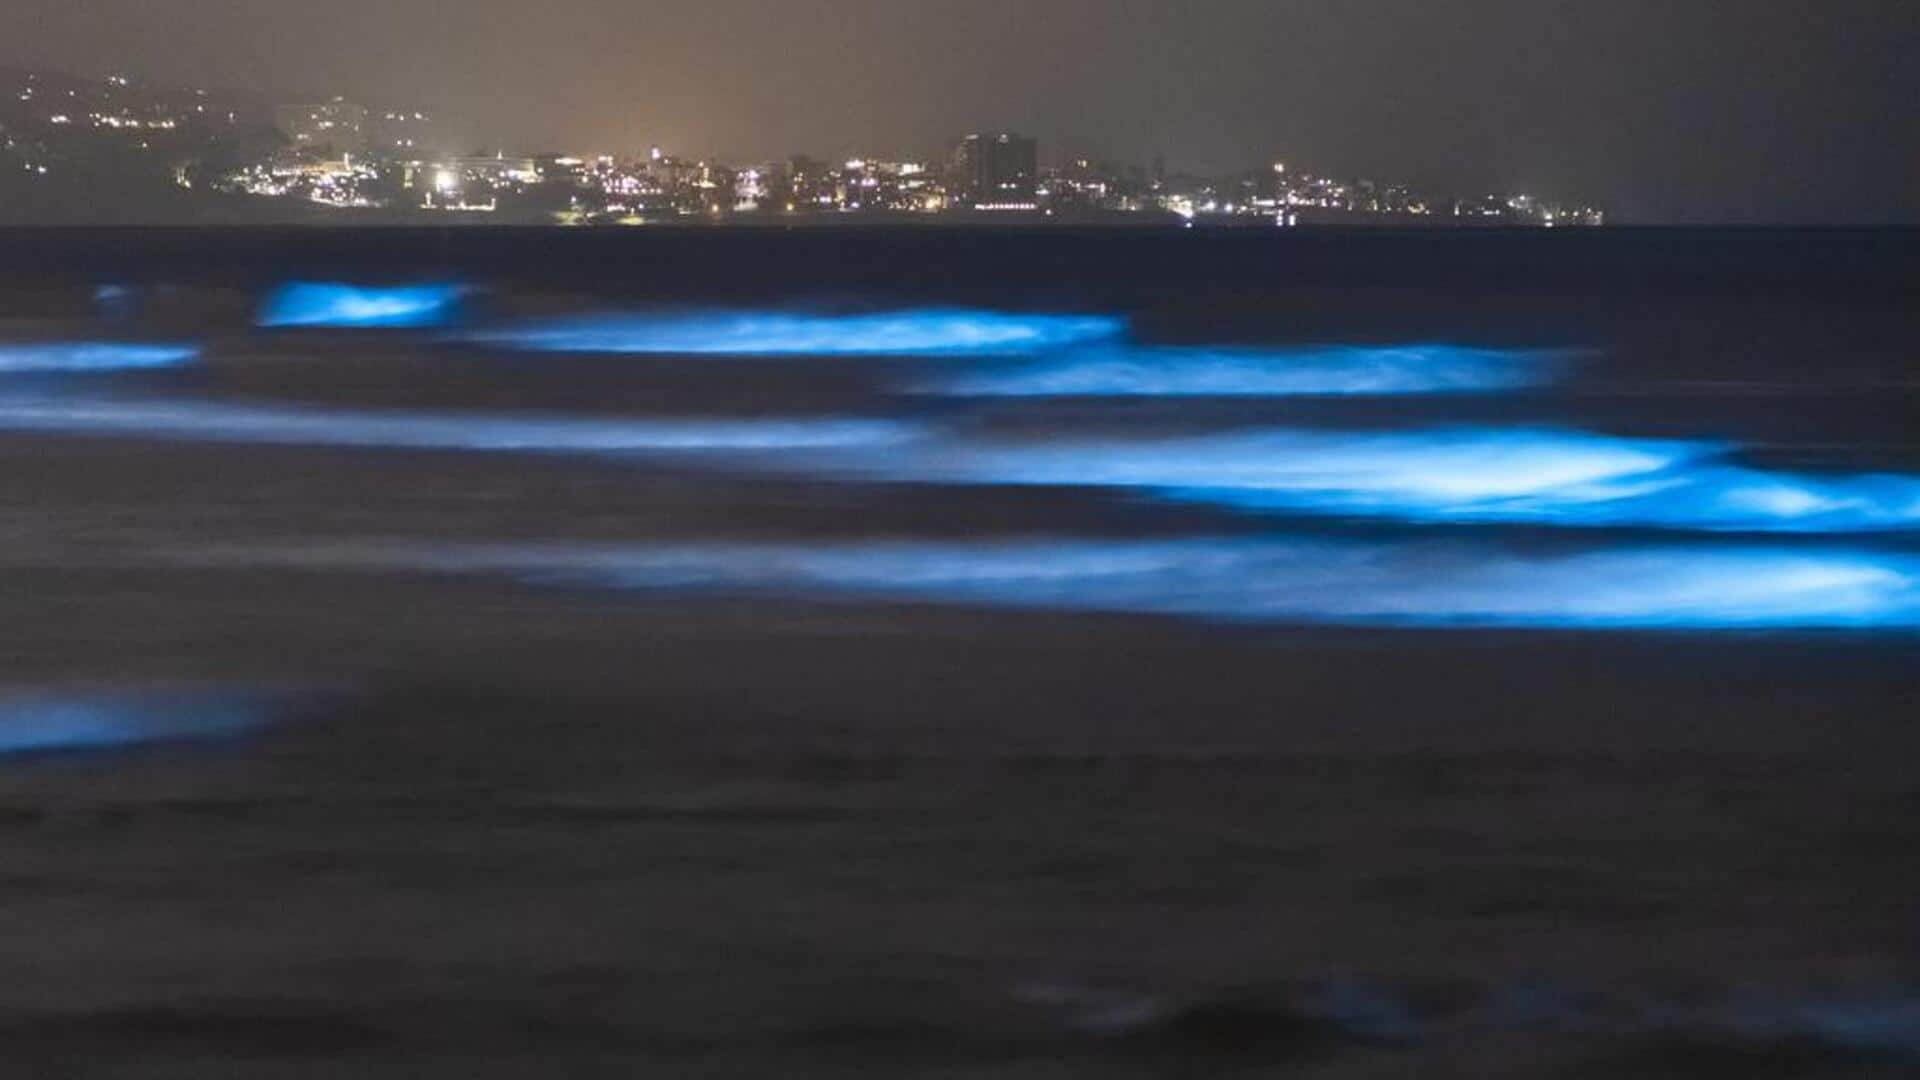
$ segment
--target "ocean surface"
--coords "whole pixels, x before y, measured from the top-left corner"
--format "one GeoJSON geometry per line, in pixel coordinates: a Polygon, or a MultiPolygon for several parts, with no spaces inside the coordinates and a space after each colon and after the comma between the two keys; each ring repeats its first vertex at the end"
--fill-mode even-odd
{"type": "Polygon", "coordinates": [[[0,832],[0,1038],[8,1076],[147,1077],[1901,1077],[1920,1065],[1920,231],[722,230],[0,231],[0,832]]]}

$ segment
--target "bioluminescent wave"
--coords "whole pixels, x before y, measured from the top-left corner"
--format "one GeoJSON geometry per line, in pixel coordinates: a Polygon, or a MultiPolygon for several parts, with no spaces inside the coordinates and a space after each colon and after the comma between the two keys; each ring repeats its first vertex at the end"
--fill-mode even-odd
{"type": "Polygon", "coordinates": [[[918,310],[871,314],[829,315],[774,312],[723,312],[584,316],[559,319],[466,335],[466,341],[533,352],[752,356],[973,356],[1014,355],[1118,338],[1125,331],[1125,320],[1100,316],[1027,314],[961,310],[918,310]]]}
{"type": "Polygon", "coordinates": [[[1392,543],[1285,539],[1194,539],[1170,541],[1027,541],[992,543],[869,543],[834,546],[703,545],[641,546],[332,545],[277,551],[197,550],[188,561],[315,568],[508,575],[532,582],[659,590],[722,590],[1309,624],[1435,627],[1740,630],[1775,629],[1920,630],[1920,557],[1869,551],[1698,545],[1525,555],[1486,545],[1416,541],[1392,543]]]}
{"type": "Polygon", "coordinates": [[[1727,448],[1713,443],[1620,438],[1564,431],[1485,429],[1368,433],[1292,430],[1136,440],[1000,442],[934,436],[918,422],[849,417],[674,419],[366,411],[167,400],[43,395],[0,397],[0,429],[185,441],[560,454],[736,452],[755,468],[802,471],[828,478],[986,485],[1115,488],[1254,511],[1381,518],[1419,523],[1463,523],[1801,533],[1886,531],[1920,527],[1920,478],[1903,475],[1822,475],[1772,471],[1730,463],[1727,448]],[[818,454],[796,459],[779,454],[804,449],[818,454]]]}
{"type": "Polygon", "coordinates": [[[37,695],[0,699],[0,755],[103,749],[153,743],[230,737],[267,725],[273,705],[266,694],[205,691],[146,694],[122,693],[67,695],[37,695]]]}
{"type": "Polygon", "coordinates": [[[421,285],[378,287],[336,283],[296,283],[280,287],[267,298],[256,322],[264,328],[407,329],[445,326],[451,321],[466,290],[456,285],[421,285]]]}
{"type": "Polygon", "coordinates": [[[92,298],[96,307],[100,313],[111,319],[124,319],[130,316],[137,306],[140,294],[136,289],[130,286],[117,284],[103,284],[93,289],[92,298]]]}
{"type": "Polygon", "coordinates": [[[918,428],[903,423],[852,418],[667,420],[358,411],[289,407],[259,407],[187,401],[97,399],[68,397],[0,398],[0,430],[51,432],[78,435],[202,442],[566,454],[670,453],[711,451],[766,452],[812,449],[842,450],[895,445],[918,437],[918,428]]]}
{"type": "Polygon", "coordinates": [[[1550,383],[1565,365],[1566,353],[1502,351],[1431,345],[1391,347],[1334,346],[1289,348],[1242,348],[1167,346],[1117,346],[1069,352],[998,369],[946,376],[917,385],[919,392],[972,397],[1272,397],[1426,395],[1494,392],[1532,388],[1550,383]]]}
{"type": "Polygon", "coordinates": [[[51,342],[47,343],[0,343],[0,374],[87,373],[171,368],[191,364],[201,355],[198,346],[179,344],[147,344],[112,342],[51,342]]]}
{"type": "Polygon", "coordinates": [[[1379,517],[1426,523],[1508,523],[1565,526],[1635,526],[1717,531],[1834,532],[1902,529],[1920,525],[1920,478],[1902,475],[1820,475],[1770,471],[1730,463],[1727,448],[1713,443],[1622,438],[1551,430],[1464,429],[1415,432],[1362,433],[1292,430],[1117,441],[1002,443],[943,443],[922,454],[896,455],[875,466],[882,475],[957,483],[1102,487],[1146,490],[1163,497],[1255,510],[1379,517]]]}

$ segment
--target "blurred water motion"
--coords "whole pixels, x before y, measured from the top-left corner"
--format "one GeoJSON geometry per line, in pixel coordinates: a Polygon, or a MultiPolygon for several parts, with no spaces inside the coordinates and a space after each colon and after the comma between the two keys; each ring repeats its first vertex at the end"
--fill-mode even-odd
{"type": "Polygon", "coordinates": [[[383,287],[338,283],[303,282],[285,285],[272,292],[262,306],[257,322],[263,328],[401,329],[439,327],[451,323],[467,290],[459,286],[430,284],[383,287]]]}
{"type": "Polygon", "coordinates": [[[0,297],[4,341],[207,344],[187,369],[5,377],[0,396],[0,654],[12,692],[0,695],[0,893],[11,921],[0,1027],[8,1074],[56,1076],[976,1076],[1648,1077],[1907,1076],[1915,1071],[1916,690],[1920,688],[1920,414],[1913,244],[1895,236],[1614,231],[1575,235],[1006,231],[449,230],[21,237],[0,297]],[[471,282],[475,304],[308,292],[306,334],[253,326],[276,282],[471,282]],[[894,312],[867,324],[816,311],[894,312]]]}
{"type": "Polygon", "coordinates": [[[987,439],[907,419],[824,417],[595,419],[587,416],[374,411],[44,394],[0,396],[0,429],[193,441],[566,454],[733,452],[747,467],[808,472],[836,480],[1135,489],[1169,499],[1258,511],[1387,518],[1416,522],[1508,523],[1581,528],[1632,526],[1698,531],[1812,534],[1902,530],[1920,525],[1920,478],[1895,474],[1816,474],[1769,470],[1730,463],[1733,448],[1709,442],[1624,438],[1574,431],[1516,428],[1475,428],[1382,432],[1264,429],[1213,435],[1091,440],[1067,437],[1021,442],[987,439]]]}
{"type": "Polygon", "coordinates": [[[1409,345],[1388,347],[1342,346],[1284,348],[1180,346],[1117,346],[1080,350],[989,370],[945,376],[916,385],[922,393],[976,397],[1295,397],[1421,395],[1510,391],[1550,385],[1570,354],[1562,351],[1504,351],[1437,345],[1409,345]]]}
{"type": "Polygon", "coordinates": [[[1170,541],[1048,541],[670,546],[320,544],[284,549],[210,549],[181,556],[188,564],[288,567],[334,571],[407,571],[510,575],[534,582],[660,590],[737,590],[1309,624],[1626,630],[1828,629],[1912,631],[1920,628],[1920,557],[1879,552],[1712,544],[1611,548],[1549,555],[1516,553],[1494,546],[1431,542],[1371,543],[1302,539],[1170,541]]]}
{"type": "Polygon", "coordinates": [[[0,697],[0,754],[13,754],[106,749],[146,744],[223,738],[243,734],[271,723],[281,703],[269,692],[246,690],[175,690],[91,692],[0,697]]]}
{"type": "Polygon", "coordinates": [[[185,400],[117,399],[70,396],[0,397],[0,429],[178,441],[567,454],[726,451],[740,452],[890,446],[918,437],[919,429],[904,422],[850,418],[728,419],[594,419],[589,417],[363,411],[281,406],[254,406],[185,400]]]}
{"type": "Polygon", "coordinates": [[[768,311],[576,316],[463,335],[462,340],[504,348],[540,352],[769,356],[988,356],[1021,354],[1117,338],[1125,331],[1125,320],[1104,316],[1025,314],[997,311],[936,309],[850,315],[821,315],[768,311]]]}
{"type": "Polygon", "coordinates": [[[1691,530],[1802,533],[1896,530],[1920,526],[1920,478],[1891,474],[1847,475],[1798,474],[1729,464],[1731,448],[1711,443],[1614,437],[1574,431],[1506,428],[1464,428],[1423,431],[1367,432],[1263,430],[1193,437],[942,444],[917,457],[893,458],[873,466],[884,474],[946,482],[1143,489],[1165,497],[1256,510],[1381,517],[1420,522],[1517,523],[1571,527],[1646,526],[1691,530]]]}
{"type": "Polygon", "coordinates": [[[171,368],[194,363],[202,351],[194,345],[120,342],[29,342],[25,343],[0,343],[0,375],[38,373],[90,373],[171,368]]]}

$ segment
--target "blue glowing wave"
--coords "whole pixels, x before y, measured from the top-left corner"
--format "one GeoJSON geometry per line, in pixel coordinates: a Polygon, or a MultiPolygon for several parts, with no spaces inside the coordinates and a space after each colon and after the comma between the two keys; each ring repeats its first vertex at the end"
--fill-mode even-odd
{"type": "Polygon", "coordinates": [[[1428,523],[1511,523],[1562,526],[1636,526],[1718,531],[1833,532],[1906,529],[1920,524],[1920,478],[1902,475],[1819,475],[1769,471],[1728,463],[1726,447],[1710,443],[1619,438],[1553,430],[1469,429],[1386,433],[1272,431],[1144,440],[941,445],[931,453],[893,457],[873,467],[887,476],[960,483],[1110,487],[1144,490],[1168,498],[1257,510],[1377,517],[1428,523]]]}
{"type": "Polygon", "coordinates": [[[304,328],[375,329],[429,328],[447,325],[453,318],[466,289],[453,285],[426,285],[374,287],[335,283],[297,283],[283,286],[269,296],[257,320],[261,327],[285,329],[304,328]]]}
{"type": "Polygon", "coordinates": [[[918,437],[918,428],[892,421],[845,418],[767,420],[753,419],[660,420],[418,413],[388,413],[282,407],[257,407],[184,401],[59,398],[0,398],[0,430],[36,431],[97,436],[205,442],[565,454],[673,453],[714,451],[757,452],[892,446],[918,437]]]}
{"type": "Polygon", "coordinates": [[[833,316],[774,312],[747,312],[576,317],[468,335],[465,340],[501,347],[538,352],[758,356],[950,356],[1013,355],[1118,338],[1125,330],[1124,320],[1101,316],[1035,315],[959,310],[923,310],[873,314],[833,316]]]}
{"type": "Polygon", "coordinates": [[[123,319],[131,315],[137,305],[140,294],[131,286],[116,284],[104,284],[93,289],[93,299],[95,304],[102,313],[110,318],[123,319]]]}
{"type": "Polygon", "coordinates": [[[1334,346],[1306,348],[1116,347],[1070,352],[1005,368],[944,377],[918,386],[923,393],[981,397],[1248,397],[1430,395],[1518,390],[1546,385],[1560,372],[1566,354],[1554,352],[1513,352],[1430,345],[1393,347],[1334,346]]]}
{"type": "Polygon", "coordinates": [[[197,346],[174,344],[144,344],[108,342],[0,343],[0,374],[85,373],[172,368],[192,364],[201,352],[197,346]]]}
{"type": "Polygon", "coordinates": [[[828,477],[993,485],[1062,486],[1140,490],[1164,498],[1264,511],[1382,518],[1422,523],[1469,523],[1803,533],[1897,530],[1920,526],[1920,478],[1901,475],[1819,475],[1769,471],[1728,463],[1725,447],[1710,443],[1619,438],[1561,431],[1484,429],[1379,433],[1276,431],[1120,441],[994,443],[932,438],[916,423],[875,419],[599,419],[558,416],[381,412],[70,397],[0,398],[0,429],[211,442],[565,454],[720,452],[775,454],[748,460],[757,467],[799,470],[828,477]]]}
{"type": "Polygon", "coordinates": [[[537,583],[589,584],[648,590],[724,590],[1305,624],[1423,627],[1738,630],[1783,629],[1920,630],[1920,557],[1882,552],[1718,545],[1645,547],[1548,555],[1519,555],[1489,545],[1422,542],[1372,543],[1293,539],[1193,539],[1172,541],[1031,541],[988,543],[868,543],[843,545],[557,546],[311,547],[277,555],[200,553],[227,561],[258,560],[272,565],[508,575],[537,583]]]}
{"type": "Polygon", "coordinates": [[[270,719],[270,702],[260,694],[204,692],[147,695],[129,694],[103,694],[72,696],[35,696],[0,700],[0,755],[103,749],[151,743],[229,737],[264,726],[270,719]]]}

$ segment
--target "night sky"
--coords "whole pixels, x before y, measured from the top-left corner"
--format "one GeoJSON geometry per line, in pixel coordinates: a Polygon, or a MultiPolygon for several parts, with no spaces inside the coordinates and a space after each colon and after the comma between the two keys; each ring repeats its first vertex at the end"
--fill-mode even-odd
{"type": "Polygon", "coordinates": [[[1424,184],[1459,193],[1514,191],[1601,202],[1625,221],[1920,221],[1920,2],[1913,0],[697,0],[6,0],[0,7],[0,63],[256,90],[291,99],[339,93],[373,105],[409,105],[467,117],[478,136],[519,150],[632,152],[649,144],[746,163],[797,153],[926,156],[968,129],[1013,129],[1038,135],[1047,160],[1081,155],[1144,164],[1162,153],[1173,170],[1231,171],[1278,159],[1321,172],[1424,184]]]}

